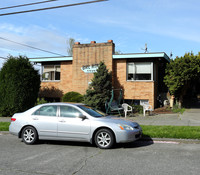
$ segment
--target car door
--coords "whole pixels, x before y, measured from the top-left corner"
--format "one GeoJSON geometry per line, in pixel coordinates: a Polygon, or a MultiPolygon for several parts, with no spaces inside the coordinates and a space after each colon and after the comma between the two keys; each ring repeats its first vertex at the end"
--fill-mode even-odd
{"type": "Polygon", "coordinates": [[[52,138],[57,137],[57,126],[58,118],[57,116],[58,112],[57,105],[46,105],[41,107],[33,113],[31,119],[32,117],[32,122],[33,126],[37,129],[39,137],[45,137],[52,138]]]}
{"type": "Polygon", "coordinates": [[[76,117],[82,112],[75,107],[76,106],[63,105],[61,106],[60,107],[60,115],[58,119],[58,137],[63,138],[61,139],[72,140],[89,141],[90,127],[90,120],[88,119],[83,119],[76,117]]]}

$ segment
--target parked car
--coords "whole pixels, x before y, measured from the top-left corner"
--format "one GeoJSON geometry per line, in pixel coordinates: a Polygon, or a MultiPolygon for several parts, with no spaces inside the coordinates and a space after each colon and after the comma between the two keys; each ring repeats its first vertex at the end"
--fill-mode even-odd
{"type": "Polygon", "coordinates": [[[22,139],[24,143],[29,144],[34,144],[38,140],[53,140],[76,141],[80,141],[94,143],[100,148],[105,149],[110,148],[116,143],[121,143],[132,142],[139,139],[142,133],[142,129],[138,123],[122,119],[118,117],[110,116],[106,116],[106,114],[83,104],[61,103],[46,103],[34,107],[24,112],[14,114],[11,119],[11,123],[9,127],[9,132],[12,134],[17,136],[22,139]]]}

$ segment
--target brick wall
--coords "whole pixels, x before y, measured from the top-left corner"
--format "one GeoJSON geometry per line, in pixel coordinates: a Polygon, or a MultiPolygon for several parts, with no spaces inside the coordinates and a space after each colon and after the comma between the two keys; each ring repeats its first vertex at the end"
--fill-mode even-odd
{"type": "Polygon", "coordinates": [[[40,92],[41,96],[49,97],[54,98],[52,97],[61,98],[64,93],[65,95],[65,93],[73,90],[72,85],[72,61],[68,61],[66,62],[61,62],[61,68],[60,81],[43,81],[41,84],[40,92]]]}
{"type": "Polygon", "coordinates": [[[73,80],[72,84],[73,90],[82,93],[80,94],[85,94],[86,89],[88,88],[88,83],[92,81],[90,80],[94,77],[92,73],[86,73],[81,70],[81,67],[84,66],[89,65],[98,64],[101,62],[99,61],[104,61],[110,71],[112,70],[112,55],[114,51],[114,43],[110,40],[109,39],[107,43],[97,43],[93,41],[89,44],[85,44],[75,43],[74,47],[73,48],[73,63],[72,67],[73,75],[73,80]]]}
{"type": "Polygon", "coordinates": [[[155,99],[154,98],[154,93],[155,93],[154,89],[155,89],[153,81],[127,81],[126,74],[127,67],[126,69],[126,59],[123,60],[114,60],[113,63],[113,73],[114,83],[114,87],[118,89],[121,88],[124,90],[124,99],[144,100],[149,100],[149,102],[152,106],[154,108],[155,99]]]}
{"type": "Polygon", "coordinates": [[[45,81],[41,83],[41,90],[42,92],[45,88],[48,89],[52,89],[52,92],[48,95],[46,92],[45,96],[52,97],[56,95],[56,97],[58,97],[62,96],[60,92],[58,91],[61,91],[63,95],[67,92],[71,91],[75,91],[81,93],[81,94],[85,94],[87,88],[89,83],[93,77],[93,73],[86,73],[81,70],[81,66],[91,65],[100,63],[100,61],[104,61],[107,67],[111,72],[112,70],[112,57],[115,47],[115,46],[112,40],[108,40],[108,42],[106,43],[97,43],[93,41],[89,44],[80,44],[79,42],[75,43],[75,44],[73,48],[73,61],[61,62],[61,76],[60,81],[49,82],[45,82],[45,81]],[[56,89],[59,93],[55,93],[56,89]]]}
{"type": "Polygon", "coordinates": [[[53,88],[52,93],[49,94],[49,97],[54,97],[52,96],[60,97],[67,92],[71,91],[75,91],[80,93],[84,95],[87,88],[88,88],[88,84],[93,77],[93,73],[86,73],[81,70],[82,65],[83,66],[97,64],[101,61],[104,61],[107,67],[113,74],[113,86],[118,89],[121,88],[124,90],[124,99],[148,100],[154,109],[156,102],[156,98],[157,86],[154,81],[127,81],[126,74],[127,76],[126,70],[127,72],[126,63],[126,59],[121,59],[113,60],[112,56],[114,52],[115,46],[111,39],[106,43],[97,43],[93,41],[89,44],[81,44],[77,42],[74,46],[73,51],[73,61],[61,62],[61,77],[60,81],[56,82],[42,82],[41,87],[41,91],[48,87],[49,88],[53,88]]]}

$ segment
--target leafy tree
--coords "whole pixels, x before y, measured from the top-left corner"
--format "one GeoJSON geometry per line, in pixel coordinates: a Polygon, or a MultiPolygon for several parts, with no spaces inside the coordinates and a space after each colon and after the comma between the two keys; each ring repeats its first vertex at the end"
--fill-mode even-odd
{"type": "Polygon", "coordinates": [[[183,102],[183,98],[187,91],[190,86],[191,82],[196,80],[199,78],[200,74],[200,53],[197,55],[192,54],[194,53],[188,53],[181,57],[177,57],[173,60],[170,61],[166,68],[166,76],[164,77],[164,81],[165,83],[169,89],[170,94],[175,96],[179,102],[179,106],[180,108],[183,102]]]}
{"type": "Polygon", "coordinates": [[[115,51],[115,54],[121,54],[123,53],[119,50],[115,51]]]}
{"type": "Polygon", "coordinates": [[[31,107],[33,107],[37,100],[39,90],[40,86],[40,76],[29,61],[27,57],[23,56],[16,57],[10,56],[9,56],[7,61],[4,64],[0,72],[0,114],[3,116],[10,116],[14,114],[15,113],[24,111],[30,108],[31,107]]]}
{"type": "Polygon", "coordinates": [[[100,62],[97,72],[94,73],[94,76],[89,87],[86,91],[84,102],[90,106],[95,107],[95,108],[100,110],[105,111],[105,102],[109,100],[111,95],[112,85],[112,77],[111,72],[108,71],[104,62],[100,62]]]}
{"type": "Polygon", "coordinates": [[[65,102],[78,102],[78,103],[83,101],[83,95],[81,95],[81,94],[77,92],[72,91],[67,93],[62,97],[62,101],[65,102]]]}
{"type": "Polygon", "coordinates": [[[68,45],[67,52],[69,56],[72,56],[73,54],[73,46],[75,42],[75,39],[71,38],[69,38],[68,42],[67,40],[68,45]]]}

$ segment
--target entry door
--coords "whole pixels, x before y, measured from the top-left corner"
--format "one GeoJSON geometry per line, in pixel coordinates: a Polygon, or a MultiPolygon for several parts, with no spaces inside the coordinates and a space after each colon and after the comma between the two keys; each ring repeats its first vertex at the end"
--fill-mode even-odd
{"type": "Polygon", "coordinates": [[[90,120],[88,119],[83,120],[83,119],[76,117],[81,113],[79,110],[74,107],[65,105],[66,106],[60,106],[60,116],[58,119],[58,137],[62,138],[60,139],[72,140],[70,141],[76,140],[89,141],[90,127],[90,120]]]}
{"type": "Polygon", "coordinates": [[[39,108],[32,116],[32,123],[37,130],[38,131],[39,137],[46,137],[50,138],[57,137],[57,124],[58,120],[57,113],[57,106],[55,105],[49,105],[39,108]]]}

